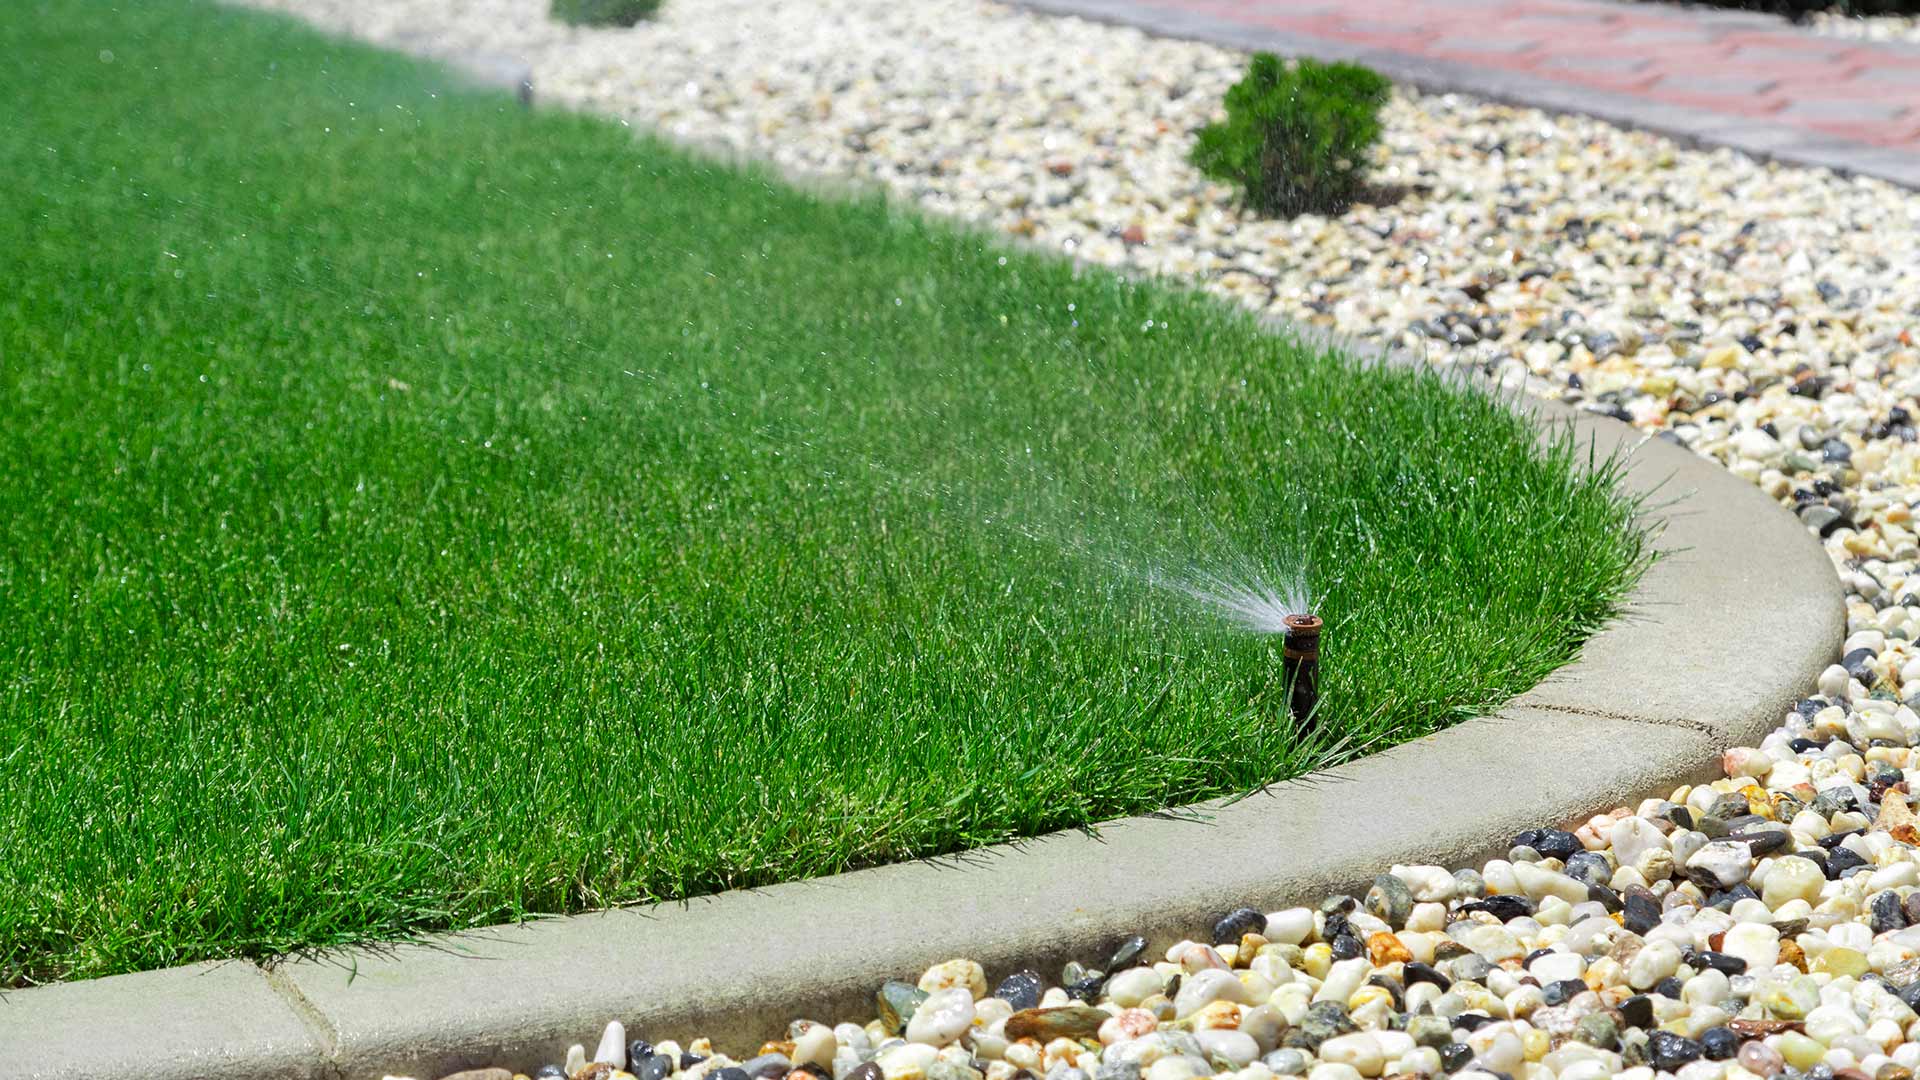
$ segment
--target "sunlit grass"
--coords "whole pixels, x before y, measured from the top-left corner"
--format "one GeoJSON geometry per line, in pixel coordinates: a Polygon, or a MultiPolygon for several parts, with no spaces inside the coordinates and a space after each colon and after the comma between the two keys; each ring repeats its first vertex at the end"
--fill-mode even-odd
{"type": "Polygon", "coordinates": [[[1017,253],[869,201],[821,204],[760,175],[704,165],[597,119],[519,109],[507,95],[460,90],[438,69],[325,39],[276,19],[172,0],[133,5],[16,3],[0,23],[6,113],[0,124],[0,571],[0,986],[372,938],[750,885],[967,847],[1249,788],[1438,727],[1534,684],[1616,607],[1645,550],[1607,470],[1579,473],[1497,403],[1276,340],[1214,302],[1017,253]],[[1277,639],[1239,632],[1148,583],[1157,572],[1270,570],[1302,562],[1328,624],[1321,740],[1302,744],[1284,723],[1277,639]]]}

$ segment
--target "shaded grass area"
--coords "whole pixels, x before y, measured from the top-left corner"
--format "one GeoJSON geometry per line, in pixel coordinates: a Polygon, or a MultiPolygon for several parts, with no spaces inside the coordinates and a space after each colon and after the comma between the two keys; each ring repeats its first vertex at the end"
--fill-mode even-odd
{"type": "Polygon", "coordinates": [[[777,881],[976,845],[1247,789],[1438,727],[1534,684],[1616,608],[1647,550],[1607,467],[1584,473],[1495,402],[1278,340],[1209,300],[1013,252],[870,201],[820,204],[758,174],[705,165],[598,119],[518,109],[505,95],[459,90],[440,69],[323,38],[282,20],[176,0],[134,5],[16,4],[0,25],[8,115],[0,128],[0,575],[0,986],[319,946],[777,881]],[[1163,582],[1200,573],[1271,583],[1302,564],[1328,627],[1320,736],[1300,739],[1285,721],[1277,639],[1238,631],[1163,582]]]}

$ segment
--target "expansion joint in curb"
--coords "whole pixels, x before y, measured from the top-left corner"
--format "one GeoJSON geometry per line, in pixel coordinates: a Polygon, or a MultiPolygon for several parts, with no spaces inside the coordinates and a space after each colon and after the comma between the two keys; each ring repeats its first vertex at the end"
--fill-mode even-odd
{"type": "Polygon", "coordinates": [[[299,988],[293,981],[276,967],[255,963],[255,967],[271,991],[283,1001],[305,1027],[312,1032],[321,1049],[322,1061],[328,1073],[343,1080],[345,1074],[337,1062],[339,1035],[333,1023],[299,988]]]}
{"type": "Polygon", "coordinates": [[[1546,711],[1633,723],[1668,729],[1677,727],[1693,730],[1713,739],[1720,739],[1724,734],[1707,722],[1678,718],[1657,718],[1590,707],[1529,703],[1529,707],[1546,711]]]}

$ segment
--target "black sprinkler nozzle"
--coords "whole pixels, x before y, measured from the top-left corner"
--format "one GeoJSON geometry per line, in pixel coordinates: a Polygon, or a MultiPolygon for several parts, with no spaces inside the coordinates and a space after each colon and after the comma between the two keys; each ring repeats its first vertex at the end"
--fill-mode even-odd
{"type": "Polygon", "coordinates": [[[1290,714],[1301,732],[1310,731],[1318,701],[1318,676],[1319,646],[1323,623],[1319,617],[1308,614],[1288,615],[1284,620],[1285,630],[1283,658],[1283,672],[1288,687],[1290,714]]]}

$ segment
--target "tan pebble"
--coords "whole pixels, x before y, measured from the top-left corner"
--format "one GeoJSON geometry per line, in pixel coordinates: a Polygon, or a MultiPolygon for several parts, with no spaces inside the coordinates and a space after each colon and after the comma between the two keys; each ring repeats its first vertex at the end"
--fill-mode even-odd
{"type": "Polygon", "coordinates": [[[1230,1001],[1216,1000],[1196,1011],[1189,1019],[1195,1030],[1237,1030],[1245,1006],[1230,1001]]]}
{"type": "Polygon", "coordinates": [[[1790,965],[1803,972],[1808,972],[1808,961],[1802,948],[1795,942],[1791,940],[1782,940],[1780,944],[1780,951],[1779,962],[1790,965]]]}
{"type": "Polygon", "coordinates": [[[940,990],[959,987],[968,989],[976,1001],[985,997],[988,991],[985,975],[981,965],[971,959],[957,958],[934,965],[927,970],[918,981],[918,989],[931,994],[940,990]]]}
{"type": "Polygon", "coordinates": [[[1395,935],[1389,932],[1379,931],[1368,936],[1366,945],[1372,962],[1377,966],[1393,963],[1409,963],[1413,958],[1410,952],[1395,935]]]}

